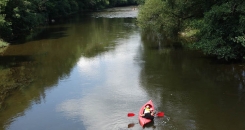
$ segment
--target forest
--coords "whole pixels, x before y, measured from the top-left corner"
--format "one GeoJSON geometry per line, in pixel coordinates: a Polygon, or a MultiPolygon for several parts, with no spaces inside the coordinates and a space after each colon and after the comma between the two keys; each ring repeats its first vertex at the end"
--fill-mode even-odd
{"type": "Polygon", "coordinates": [[[185,43],[190,49],[202,51],[205,54],[210,55],[222,60],[231,61],[236,60],[243,61],[245,58],[245,34],[244,36],[245,28],[245,4],[244,0],[0,0],[0,41],[9,41],[23,37],[31,33],[36,27],[50,23],[54,19],[76,13],[80,11],[93,11],[111,7],[133,5],[139,5],[139,14],[137,20],[137,24],[144,30],[151,31],[169,39],[179,39],[175,37],[181,36],[188,37],[189,41],[185,43]]]}

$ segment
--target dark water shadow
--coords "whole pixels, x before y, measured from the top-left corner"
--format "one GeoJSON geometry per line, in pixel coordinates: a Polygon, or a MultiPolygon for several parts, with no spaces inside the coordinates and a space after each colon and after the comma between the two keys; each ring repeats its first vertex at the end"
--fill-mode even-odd
{"type": "Polygon", "coordinates": [[[67,37],[68,36],[67,33],[66,33],[69,27],[53,27],[51,28],[46,28],[42,30],[43,31],[39,33],[38,37],[36,36],[32,37],[32,41],[48,39],[58,39],[63,37],[67,37]]]}
{"type": "Polygon", "coordinates": [[[27,55],[20,55],[22,56],[18,55],[4,56],[1,56],[0,54],[0,66],[13,67],[17,67],[22,65],[18,63],[26,62],[30,62],[34,60],[33,59],[31,56],[27,55]]]}
{"type": "Polygon", "coordinates": [[[155,128],[154,124],[154,120],[150,122],[146,124],[145,124],[143,128],[155,128]]]}
{"type": "MultiPolygon", "coordinates": [[[[156,128],[156,126],[154,124],[154,120],[144,125],[143,128],[156,128]]],[[[129,123],[128,126],[128,128],[131,128],[135,126],[136,125],[141,125],[138,123],[129,123]]]]}
{"type": "Polygon", "coordinates": [[[68,37],[67,33],[66,33],[69,27],[59,27],[61,26],[55,27],[55,26],[53,27],[46,27],[38,28],[36,31],[29,35],[24,38],[16,40],[10,42],[12,46],[13,45],[24,44],[31,41],[47,40],[50,39],[57,39],[65,37],[68,37]]]}

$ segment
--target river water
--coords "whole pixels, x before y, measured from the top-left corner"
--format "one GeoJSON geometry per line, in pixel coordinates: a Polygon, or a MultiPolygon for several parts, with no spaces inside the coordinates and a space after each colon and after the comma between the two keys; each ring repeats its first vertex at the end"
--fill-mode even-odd
{"type": "Polygon", "coordinates": [[[245,130],[245,78],[244,64],[226,64],[218,62],[197,52],[184,49],[179,45],[152,38],[151,34],[143,35],[135,23],[137,11],[129,7],[83,15],[78,15],[61,22],[56,23],[42,30],[41,34],[18,44],[11,45],[1,56],[1,71],[2,81],[1,86],[7,86],[15,83],[22,87],[14,92],[4,101],[4,109],[0,113],[0,125],[3,130],[104,130],[177,130],[245,130]],[[154,122],[143,128],[139,125],[137,115],[140,107],[151,98],[157,111],[164,111],[165,117],[155,118],[154,122]],[[135,117],[127,117],[128,112],[137,114],[135,117]]]}

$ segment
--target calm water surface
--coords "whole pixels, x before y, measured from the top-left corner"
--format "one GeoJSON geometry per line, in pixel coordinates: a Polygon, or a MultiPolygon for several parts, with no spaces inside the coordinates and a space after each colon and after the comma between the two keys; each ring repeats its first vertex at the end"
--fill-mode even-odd
{"type": "MultiPolygon", "coordinates": [[[[162,41],[156,40],[149,35],[142,35],[135,24],[135,18],[122,18],[124,17],[134,17],[135,11],[130,10],[120,10],[122,12],[122,17],[118,13],[111,14],[107,12],[102,14],[99,13],[88,15],[75,16],[68,21],[55,24],[47,28],[38,36],[21,44],[11,45],[1,57],[3,59],[8,59],[2,72],[9,69],[14,69],[13,73],[19,77],[33,79],[28,84],[21,80],[22,89],[12,93],[5,103],[5,109],[0,112],[0,125],[3,130],[111,130],[141,130],[143,129],[138,123],[137,116],[133,117],[127,117],[127,113],[132,112],[137,114],[140,107],[151,98],[155,104],[157,111],[165,111],[165,117],[161,118],[155,118],[155,122],[147,125],[144,129],[149,130],[236,130],[245,130],[245,101],[244,97],[245,89],[245,73],[243,64],[223,64],[215,62],[195,52],[182,49],[177,45],[162,41]]],[[[17,78],[6,75],[11,80],[17,78]]]]}

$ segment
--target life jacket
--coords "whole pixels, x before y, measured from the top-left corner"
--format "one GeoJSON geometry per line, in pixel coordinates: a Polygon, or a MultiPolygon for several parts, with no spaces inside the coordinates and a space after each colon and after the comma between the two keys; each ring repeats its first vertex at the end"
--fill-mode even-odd
{"type": "Polygon", "coordinates": [[[150,113],[151,111],[151,109],[149,108],[145,108],[144,111],[144,113],[150,113]]]}

